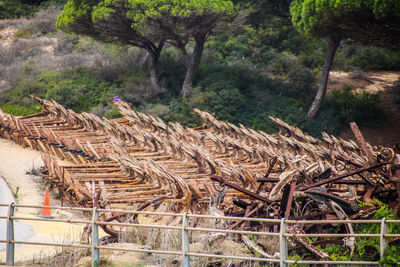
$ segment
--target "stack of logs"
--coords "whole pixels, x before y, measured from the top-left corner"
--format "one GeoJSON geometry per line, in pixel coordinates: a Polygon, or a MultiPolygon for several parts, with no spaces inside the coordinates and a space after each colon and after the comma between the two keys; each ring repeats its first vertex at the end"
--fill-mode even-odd
{"type": "MultiPolygon", "coordinates": [[[[0,137],[10,139],[23,146],[42,151],[42,156],[47,172],[45,178],[61,196],[76,205],[153,210],[175,212],[207,213],[212,208],[230,216],[294,219],[298,220],[336,218],[345,219],[370,218],[377,209],[375,197],[398,212],[400,205],[400,151],[386,147],[373,147],[366,142],[355,123],[350,123],[357,142],[342,139],[323,133],[321,141],[276,118],[270,117],[280,130],[278,134],[269,134],[218,120],[211,114],[196,109],[192,110],[204,120],[204,125],[192,129],[173,122],[166,123],[159,118],[134,111],[126,102],[118,101],[114,103],[125,117],[110,120],[85,112],[77,113],[54,102],[32,96],[44,107],[42,112],[29,116],[17,117],[0,112],[0,137]],[[371,204],[366,206],[359,206],[362,202],[371,204]]],[[[265,229],[276,229],[276,225],[233,223],[230,228],[265,229]]],[[[326,259],[326,255],[301,238],[295,239],[319,258],[326,259]]],[[[128,221],[133,219],[113,214],[104,214],[102,219],[106,221],[116,220],[128,221]]],[[[288,229],[295,233],[309,232],[319,226],[304,228],[288,229]]],[[[115,237],[119,234],[115,229],[105,228],[106,232],[115,237]]],[[[267,254],[254,243],[251,247],[266,256],[267,254]]],[[[354,241],[341,241],[354,250],[354,241]]],[[[245,243],[253,242],[244,236],[245,243]]],[[[348,232],[352,232],[351,227],[346,227],[348,232]]]]}

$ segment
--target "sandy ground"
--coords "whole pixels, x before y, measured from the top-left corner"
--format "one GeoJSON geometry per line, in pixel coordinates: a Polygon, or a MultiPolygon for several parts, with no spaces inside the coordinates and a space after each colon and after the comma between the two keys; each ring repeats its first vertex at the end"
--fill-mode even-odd
{"type": "MultiPolygon", "coordinates": [[[[44,198],[45,190],[45,186],[42,182],[40,177],[27,174],[33,168],[37,169],[43,165],[40,155],[40,152],[29,149],[23,148],[8,140],[0,139],[0,174],[9,185],[17,200],[17,204],[34,205],[42,205],[44,198]]],[[[53,222],[23,221],[19,220],[31,226],[33,230],[33,235],[26,240],[30,242],[79,242],[80,237],[84,225],[53,222]]],[[[16,262],[47,256],[55,253],[57,249],[41,246],[33,246],[23,245],[16,247],[16,262]]],[[[37,215],[42,211],[38,209],[18,208],[16,212],[17,217],[39,218],[37,215]]],[[[83,215],[62,211],[52,211],[52,215],[56,218],[71,219],[86,219],[83,215]]],[[[60,201],[55,199],[50,192],[50,205],[55,206],[60,205],[60,201]]],[[[5,251],[0,251],[0,262],[5,262],[5,251]]]]}

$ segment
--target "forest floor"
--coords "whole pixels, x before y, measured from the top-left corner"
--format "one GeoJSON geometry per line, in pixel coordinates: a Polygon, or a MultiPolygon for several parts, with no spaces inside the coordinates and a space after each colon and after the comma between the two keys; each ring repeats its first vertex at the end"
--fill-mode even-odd
{"type": "MultiPolygon", "coordinates": [[[[378,128],[359,127],[367,141],[373,145],[380,145],[392,147],[396,143],[400,143],[400,105],[395,103],[396,90],[400,90],[400,85],[396,85],[396,81],[398,81],[400,77],[400,72],[379,71],[358,73],[359,74],[335,71],[331,71],[328,86],[328,92],[334,89],[342,87],[346,85],[356,88],[356,90],[363,90],[369,92],[375,92],[381,94],[382,103],[385,114],[382,114],[383,119],[378,128]]],[[[347,139],[354,139],[354,136],[349,127],[347,127],[340,133],[340,137],[347,139]]],[[[396,95],[400,95],[398,91],[396,95]]]]}

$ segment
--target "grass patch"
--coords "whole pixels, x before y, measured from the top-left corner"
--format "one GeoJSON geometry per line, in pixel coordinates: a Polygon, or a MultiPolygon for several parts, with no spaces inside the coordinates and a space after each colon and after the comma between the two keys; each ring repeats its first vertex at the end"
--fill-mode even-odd
{"type": "Polygon", "coordinates": [[[37,113],[41,111],[42,110],[42,106],[40,105],[30,106],[32,107],[26,106],[22,106],[17,104],[13,105],[15,104],[6,103],[6,104],[0,106],[0,107],[4,113],[10,114],[16,116],[25,116],[37,113]]]}

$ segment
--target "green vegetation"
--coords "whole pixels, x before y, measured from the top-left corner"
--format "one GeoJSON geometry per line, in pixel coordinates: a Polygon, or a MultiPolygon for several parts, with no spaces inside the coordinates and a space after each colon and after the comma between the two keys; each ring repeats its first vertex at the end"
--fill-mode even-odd
{"type": "Polygon", "coordinates": [[[88,35],[106,41],[115,41],[145,49],[150,54],[150,75],[152,86],[158,88],[162,87],[159,81],[159,60],[163,47],[167,42],[177,48],[182,54],[186,63],[186,72],[182,87],[181,94],[185,95],[191,92],[193,80],[201,60],[206,40],[218,23],[228,17],[233,11],[233,2],[224,0],[169,1],[165,0],[153,1],[140,0],[110,1],[99,1],[69,0],[57,21],[57,27],[66,31],[88,35]],[[192,39],[194,43],[193,52],[188,49],[187,45],[192,39]]]}
{"type": "Polygon", "coordinates": [[[10,19],[31,16],[40,9],[48,7],[52,5],[63,5],[68,0],[34,0],[36,1],[28,0],[2,0],[0,3],[0,20],[5,19],[10,19]]]}
{"type": "MultiPolygon", "coordinates": [[[[108,118],[116,118],[122,115],[111,104],[112,98],[117,95],[141,111],[158,116],[167,121],[177,121],[186,126],[198,126],[202,120],[191,111],[196,108],[213,113],[219,119],[270,132],[278,130],[267,116],[275,116],[318,137],[322,131],[336,135],[353,120],[361,126],[376,127],[388,116],[384,112],[380,93],[371,93],[347,86],[333,90],[325,96],[327,79],[330,69],[349,71],[385,70],[400,71],[400,51],[398,47],[400,34],[399,18],[400,2],[393,0],[355,1],[307,0],[282,1],[276,0],[257,1],[197,0],[184,1],[160,0],[68,0],[28,1],[2,0],[0,7],[0,19],[28,17],[29,21],[21,22],[11,45],[0,45],[0,57],[2,61],[0,68],[0,108],[6,113],[22,116],[39,112],[41,107],[28,96],[33,94],[48,99],[54,99],[63,105],[76,111],[89,111],[108,118]],[[310,120],[305,119],[317,91],[318,99],[310,120]],[[48,6],[65,5],[62,11],[48,6]],[[51,50],[45,55],[44,48],[51,50]]],[[[351,260],[377,260],[379,255],[379,238],[360,238],[351,260]]],[[[350,260],[348,249],[343,246],[328,246],[324,250],[334,260],[350,260]]],[[[382,263],[388,265],[400,260],[399,246],[391,245],[386,250],[382,263]]],[[[378,202],[380,208],[373,218],[397,219],[396,215],[385,204],[378,202]]],[[[366,224],[353,227],[356,233],[380,233],[380,224],[366,224]]],[[[392,88],[393,102],[400,106],[400,79],[392,88]]],[[[400,233],[400,227],[391,225],[389,233],[400,233]]],[[[13,22],[2,22],[0,30],[13,22]]],[[[294,255],[291,259],[304,259],[303,255],[294,255]]],[[[345,231],[341,225],[336,231],[345,231]]]]}
{"type": "MultiPolygon", "coordinates": [[[[43,1],[38,6],[31,1],[17,2],[30,7],[32,19],[14,34],[15,38],[23,38],[25,42],[20,42],[10,48],[0,47],[0,54],[4,55],[5,63],[0,68],[1,77],[10,77],[0,96],[0,106],[5,112],[20,115],[25,115],[39,111],[29,95],[34,94],[44,98],[53,99],[76,111],[88,111],[111,118],[121,116],[110,104],[113,96],[117,96],[131,103],[140,110],[159,116],[168,121],[178,121],[187,126],[196,126],[202,121],[190,111],[195,107],[215,114],[220,119],[271,132],[277,130],[267,116],[275,116],[316,136],[323,131],[336,135],[350,120],[369,127],[376,127],[385,117],[379,95],[347,87],[334,90],[322,99],[320,110],[312,120],[306,120],[308,110],[318,89],[316,81],[324,75],[323,67],[325,55],[331,43],[320,37],[336,31],[329,31],[329,23],[333,24],[338,18],[356,16],[362,2],[344,3],[340,10],[332,10],[331,1],[284,1],[228,1],[224,0],[176,1],[165,0],[151,1],[132,0],[114,1],[53,0],[43,1]],[[39,37],[58,38],[53,57],[41,56],[41,47],[49,45],[39,37]],[[57,9],[43,9],[52,4],[66,4],[60,16],[57,9]],[[63,32],[55,30],[55,23],[63,32]],[[302,33],[315,36],[310,38],[302,33]]],[[[364,45],[357,41],[362,39],[347,35],[351,40],[346,39],[338,45],[333,68],[348,71],[379,70],[398,70],[400,66],[400,54],[399,50],[364,45]]],[[[364,6],[378,21],[398,16],[378,3],[374,10],[364,6]]],[[[10,0],[8,6],[17,4],[10,0]]],[[[395,2],[387,1],[389,6],[395,2]]]]}
{"type": "Polygon", "coordinates": [[[370,46],[360,46],[350,41],[345,43],[341,48],[340,46],[336,55],[334,64],[334,68],[339,69],[346,71],[361,70],[369,71],[384,70],[391,70],[395,71],[400,69],[400,54],[392,50],[370,46]]]}
{"type": "Polygon", "coordinates": [[[0,106],[3,112],[10,114],[12,114],[18,116],[25,116],[40,112],[41,108],[41,106],[40,105],[32,106],[21,106],[17,104],[14,105],[9,103],[7,103],[5,104],[0,106]]]}
{"type": "MultiPolygon", "coordinates": [[[[383,259],[379,259],[380,247],[380,242],[379,237],[358,237],[354,254],[350,257],[348,248],[344,246],[328,246],[322,250],[330,256],[331,260],[338,261],[358,260],[359,261],[379,261],[383,264],[389,266],[400,261],[400,248],[397,244],[389,245],[385,250],[383,259]]],[[[399,219],[396,213],[385,204],[375,199],[379,208],[371,219],[378,220],[384,218],[388,220],[397,220],[399,219]]],[[[381,225],[378,223],[372,223],[368,224],[359,224],[353,225],[355,233],[364,234],[380,234],[381,225]]],[[[388,224],[388,233],[395,234],[400,233],[400,225],[396,224],[388,224]]]]}
{"type": "Polygon", "coordinates": [[[26,16],[28,16],[32,14],[37,10],[34,6],[26,4],[20,1],[14,0],[4,0],[1,2],[0,9],[0,19],[9,19],[21,17],[26,16]]]}
{"type": "Polygon", "coordinates": [[[27,115],[30,111],[37,112],[36,108],[31,106],[35,103],[28,96],[32,94],[62,103],[68,108],[79,111],[90,111],[91,108],[100,105],[107,105],[112,98],[115,91],[113,85],[108,82],[102,81],[93,76],[88,72],[84,70],[66,70],[62,72],[47,72],[40,74],[36,79],[25,81],[23,80],[15,84],[15,87],[6,94],[3,101],[8,103],[2,106],[5,112],[8,111],[13,114],[20,115],[27,115]],[[25,102],[25,106],[18,105],[21,100],[25,102]]]}
{"type": "Polygon", "coordinates": [[[314,101],[306,117],[313,118],[317,113],[325,96],[330,69],[334,59],[337,48],[342,40],[348,38],[362,42],[371,43],[398,49],[400,38],[399,32],[400,26],[400,2],[396,0],[377,0],[373,1],[353,0],[355,1],[341,0],[334,1],[326,0],[296,0],[291,3],[290,8],[293,25],[302,32],[309,36],[327,38],[328,42],[328,49],[322,71],[321,79],[318,91],[314,101]]]}
{"type": "Polygon", "coordinates": [[[330,94],[326,100],[326,105],[330,106],[336,113],[341,123],[346,124],[355,121],[360,124],[365,125],[371,127],[376,127],[381,121],[384,116],[384,113],[380,98],[378,93],[369,93],[364,91],[357,93],[352,87],[346,86],[344,87],[333,91],[331,95],[330,94]]]}

